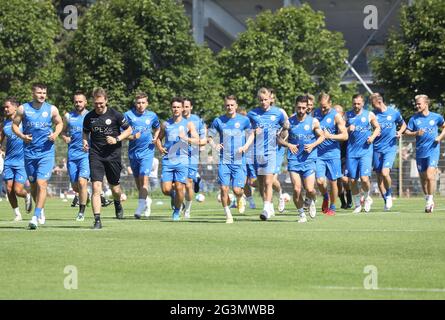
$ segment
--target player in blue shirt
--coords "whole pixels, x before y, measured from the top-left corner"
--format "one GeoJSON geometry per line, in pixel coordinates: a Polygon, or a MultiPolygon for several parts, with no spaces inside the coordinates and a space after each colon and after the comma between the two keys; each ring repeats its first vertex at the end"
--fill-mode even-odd
{"type": "MultiPolygon", "coordinates": [[[[249,209],[256,209],[256,205],[254,201],[253,194],[253,189],[258,187],[257,177],[255,172],[254,161],[254,146],[252,143],[245,153],[246,165],[246,183],[244,187],[244,194],[249,204],[249,209]]],[[[242,115],[247,116],[247,111],[242,107],[238,107],[237,112],[242,115]]]]}
{"type": "Polygon", "coordinates": [[[19,106],[13,121],[12,129],[15,134],[25,142],[24,151],[25,168],[31,187],[31,193],[35,203],[34,215],[29,224],[29,229],[36,229],[38,224],[45,224],[45,215],[43,211],[47,193],[48,180],[50,179],[55,159],[55,150],[54,143],[61,132],[63,128],[63,122],[56,107],[46,102],[47,92],[47,87],[43,84],[33,84],[32,90],[33,101],[19,106]],[[22,123],[23,134],[19,128],[22,123]],[[55,125],[55,130],[52,129],[52,125],[55,125]]]}
{"type": "Polygon", "coordinates": [[[443,116],[429,111],[429,98],[425,95],[417,95],[415,98],[417,113],[412,116],[409,121],[405,133],[407,136],[416,136],[416,161],[426,202],[425,208],[425,212],[432,213],[434,208],[434,204],[433,195],[436,189],[436,174],[440,153],[440,142],[445,135],[445,124],[443,116]],[[438,135],[438,127],[443,131],[438,135]]]}
{"type": "Polygon", "coordinates": [[[199,159],[200,147],[207,145],[206,134],[206,129],[204,121],[197,115],[191,113],[193,109],[192,101],[188,98],[184,98],[184,104],[183,118],[194,123],[195,128],[197,131],[199,138],[199,144],[195,145],[189,144],[189,164],[187,180],[185,190],[185,197],[184,216],[186,219],[190,218],[190,213],[193,197],[194,199],[194,186],[198,181],[198,171],[199,159]]]}
{"type": "Polygon", "coordinates": [[[265,221],[274,215],[274,211],[272,202],[274,174],[276,169],[277,151],[277,133],[284,128],[288,128],[288,122],[280,109],[272,106],[271,93],[267,88],[261,88],[258,92],[257,96],[261,106],[253,109],[247,114],[255,131],[255,167],[258,178],[260,194],[262,194],[264,205],[263,210],[260,216],[261,220],[265,221]]]}
{"type": "Polygon", "coordinates": [[[345,141],[349,138],[342,115],[337,112],[332,106],[330,95],[325,93],[321,93],[318,99],[320,107],[314,111],[314,117],[320,122],[320,126],[324,133],[325,140],[317,147],[318,157],[316,163],[317,167],[316,174],[317,184],[323,197],[322,212],[328,215],[335,215],[336,207],[335,205],[338,194],[337,180],[342,176],[340,141],[345,141]],[[328,183],[330,186],[330,191],[328,194],[328,183]]]}
{"type": "Polygon", "coordinates": [[[127,121],[133,130],[131,135],[127,138],[129,141],[128,153],[130,164],[138,191],[139,195],[138,200],[138,205],[135,211],[134,215],[136,219],[140,219],[142,212],[145,217],[149,217],[151,213],[151,204],[152,200],[149,196],[149,176],[151,171],[155,149],[154,141],[157,139],[160,129],[160,123],[158,117],[154,112],[147,110],[148,104],[148,96],[144,93],[139,93],[135,98],[135,106],[124,114],[127,121]]]}
{"type": "MultiPolygon", "coordinates": [[[[280,182],[278,178],[279,174],[280,174],[286,151],[285,147],[279,144],[278,144],[277,148],[277,152],[276,169],[274,175],[273,190],[278,193],[279,197],[278,210],[281,214],[285,208],[285,200],[283,196],[282,189],[280,182]]],[[[282,112],[287,122],[288,118],[286,111],[275,104],[275,98],[276,100],[274,89],[268,89],[271,93],[272,106],[279,108],[282,112]]]]}
{"type": "Polygon", "coordinates": [[[304,203],[302,195],[302,186],[306,191],[306,195],[311,199],[309,207],[310,218],[314,218],[316,214],[315,201],[315,177],[317,154],[317,148],[325,139],[318,120],[307,113],[307,104],[308,100],[307,96],[298,96],[296,99],[295,109],[296,113],[289,118],[289,130],[284,129],[281,133],[279,138],[279,142],[288,148],[288,169],[293,186],[293,200],[299,214],[299,218],[298,222],[303,223],[308,222],[303,207],[304,203]]]}
{"type": "MultiPolygon", "coordinates": [[[[211,146],[220,152],[220,156],[218,170],[218,180],[220,185],[221,195],[221,201],[226,217],[226,223],[233,223],[233,218],[230,210],[229,189],[231,186],[239,204],[243,196],[243,188],[246,182],[246,163],[245,154],[249,147],[253,142],[254,136],[249,118],[237,113],[237,100],[235,96],[231,95],[225,98],[225,104],[226,114],[215,119],[213,122],[209,131],[209,142],[211,146]],[[219,135],[219,143],[213,142],[217,135],[219,135]]],[[[238,206],[239,212],[244,213],[243,208],[238,206]]]]}
{"type": "Polygon", "coordinates": [[[24,185],[27,179],[27,176],[24,164],[23,146],[23,141],[16,136],[12,131],[12,120],[15,116],[18,104],[15,98],[10,97],[4,101],[3,106],[5,118],[0,130],[0,146],[2,146],[5,139],[6,139],[6,145],[3,172],[3,180],[5,181],[7,190],[8,200],[14,212],[15,216],[14,221],[21,221],[22,217],[18,206],[17,197],[25,198],[25,207],[28,214],[32,209],[32,199],[30,194],[24,189],[24,185]]]}
{"type": "Polygon", "coordinates": [[[82,92],[77,92],[74,96],[74,110],[65,114],[63,118],[64,124],[63,130],[61,135],[65,143],[68,143],[68,152],[67,156],[68,160],[67,167],[72,187],[75,192],[79,194],[79,211],[76,220],[79,221],[84,221],[85,210],[88,199],[88,180],[90,176],[90,171],[88,154],[83,148],[83,143],[82,138],[84,117],[89,112],[86,108],[87,102],[86,96],[82,92]]]}
{"type": "Polygon", "coordinates": [[[381,128],[380,135],[376,137],[374,142],[373,159],[373,167],[377,174],[378,182],[378,186],[385,203],[384,208],[385,211],[389,211],[392,207],[392,182],[390,174],[395,158],[397,149],[397,140],[406,129],[406,124],[399,111],[392,108],[388,108],[384,103],[382,96],[378,93],[373,93],[370,97],[370,101],[374,109],[373,111],[381,128]],[[397,125],[400,128],[397,130],[397,125]]]}
{"type": "Polygon", "coordinates": [[[380,126],[374,113],[363,109],[364,103],[363,95],[355,94],[352,99],[353,109],[345,113],[346,123],[348,129],[349,135],[347,146],[347,175],[350,180],[355,208],[353,212],[359,214],[362,210],[361,197],[358,180],[360,179],[363,191],[364,205],[364,209],[366,213],[370,211],[373,201],[370,195],[370,179],[372,168],[373,143],[375,139],[380,133],[380,126]]]}
{"type": "Polygon", "coordinates": [[[163,156],[162,160],[161,189],[164,194],[174,198],[174,209],[172,215],[173,221],[180,221],[180,211],[184,198],[186,180],[188,175],[189,151],[188,147],[190,143],[199,144],[199,137],[194,125],[194,123],[183,118],[183,99],[175,96],[171,101],[172,118],[162,123],[160,132],[155,144],[163,156]],[[161,142],[165,139],[164,144],[161,142]]]}

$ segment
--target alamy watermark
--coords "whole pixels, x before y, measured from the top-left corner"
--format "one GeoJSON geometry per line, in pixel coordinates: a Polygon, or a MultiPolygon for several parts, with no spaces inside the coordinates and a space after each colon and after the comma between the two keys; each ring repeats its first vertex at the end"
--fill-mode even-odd
{"type": "Polygon", "coordinates": [[[69,290],[78,289],[78,271],[76,266],[70,265],[66,265],[63,271],[66,275],[63,282],[65,290],[69,290]]]}
{"type": "Polygon", "coordinates": [[[68,5],[64,7],[63,13],[68,15],[64,18],[63,24],[64,28],[68,30],[77,30],[78,28],[78,11],[76,6],[72,5],[68,5]]]}
{"type": "Polygon", "coordinates": [[[364,267],[363,273],[368,275],[364,278],[363,285],[366,290],[377,290],[378,288],[378,271],[376,266],[372,265],[368,265],[364,267]]]}
{"type": "Polygon", "coordinates": [[[366,15],[363,21],[363,25],[366,30],[377,30],[378,28],[378,10],[376,6],[374,5],[368,5],[364,7],[363,12],[366,15]]]}

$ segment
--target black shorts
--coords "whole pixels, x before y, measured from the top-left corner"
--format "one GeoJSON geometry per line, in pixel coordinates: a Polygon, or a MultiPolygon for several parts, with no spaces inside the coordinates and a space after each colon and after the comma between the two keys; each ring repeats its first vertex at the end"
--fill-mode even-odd
{"type": "Polygon", "coordinates": [[[107,180],[110,185],[119,185],[120,181],[120,176],[122,168],[121,159],[113,160],[106,160],[98,158],[99,157],[89,156],[90,171],[91,181],[103,181],[104,176],[106,176],[107,180]]]}

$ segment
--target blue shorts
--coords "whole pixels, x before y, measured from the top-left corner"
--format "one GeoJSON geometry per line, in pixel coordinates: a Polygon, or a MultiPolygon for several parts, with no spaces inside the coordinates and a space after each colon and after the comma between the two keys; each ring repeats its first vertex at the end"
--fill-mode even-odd
{"type": "Polygon", "coordinates": [[[79,178],[83,178],[88,180],[90,177],[90,173],[89,158],[85,157],[80,159],[70,160],[68,161],[67,166],[69,176],[72,183],[80,181],[79,180],[79,178]]]}
{"type": "Polygon", "coordinates": [[[346,161],[346,172],[347,177],[354,179],[358,179],[363,176],[371,176],[372,166],[372,156],[368,155],[360,158],[347,158],[346,161]]]}
{"type": "Polygon", "coordinates": [[[5,181],[12,180],[21,184],[25,184],[27,177],[26,171],[24,166],[22,166],[16,167],[5,164],[4,166],[3,175],[3,180],[5,181]]]}
{"type": "Polygon", "coordinates": [[[374,171],[379,172],[383,171],[382,170],[382,169],[387,168],[392,169],[396,154],[396,153],[392,151],[386,152],[380,152],[374,151],[373,154],[373,163],[372,165],[374,169],[374,171]]]}
{"type": "Polygon", "coordinates": [[[317,158],[316,165],[316,178],[323,178],[327,177],[328,180],[333,181],[337,180],[338,178],[342,177],[342,168],[341,159],[335,158],[337,159],[328,159],[324,160],[319,158],[317,158]]]}
{"type": "Polygon", "coordinates": [[[262,175],[267,175],[271,174],[271,175],[275,174],[275,173],[277,166],[277,159],[276,154],[270,155],[264,154],[266,155],[256,155],[255,158],[254,164],[255,168],[255,172],[257,176],[262,175]]]}
{"type": "Polygon", "coordinates": [[[151,156],[143,159],[130,159],[130,166],[132,170],[133,174],[135,178],[143,176],[149,176],[150,173],[152,168],[153,158],[153,153],[151,156]]]}
{"type": "Polygon", "coordinates": [[[241,165],[235,164],[234,165],[228,164],[219,164],[218,169],[218,181],[221,186],[237,187],[242,188],[244,187],[246,180],[246,169],[245,165],[241,165]]]}
{"type": "Polygon", "coordinates": [[[427,167],[432,167],[437,168],[439,159],[439,155],[437,154],[433,155],[429,156],[431,157],[423,158],[416,158],[417,168],[420,173],[424,172],[429,168],[427,167]]]}
{"type": "Polygon", "coordinates": [[[252,179],[256,179],[257,177],[255,172],[255,168],[254,164],[247,164],[246,167],[247,177],[252,179]]]}
{"type": "Polygon", "coordinates": [[[52,155],[51,157],[46,157],[38,159],[25,159],[25,168],[28,178],[31,183],[35,183],[37,179],[38,180],[48,180],[51,178],[52,172],[54,165],[55,159],[52,155]]]}
{"type": "Polygon", "coordinates": [[[295,163],[289,160],[288,165],[288,171],[291,172],[295,172],[299,174],[302,179],[305,179],[310,176],[316,173],[316,162],[314,161],[310,161],[303,163],[295,163]]]}
{"type": "Polygon", "coordinates": [[[186,179],[188,175],[188,166],[181,163],[177,163],[179,164],[173,164],[163,165],[162,168],[161,178],[161,182],[180,182],[185,184],[186,183],[186,179]]]}
{"type": "Polygon", "coordinates": [[[187,179],[191,179],[196,182],[197,181],[198,167],[197,165],[193,164],[189,164],[188,171],[187,179]]]}

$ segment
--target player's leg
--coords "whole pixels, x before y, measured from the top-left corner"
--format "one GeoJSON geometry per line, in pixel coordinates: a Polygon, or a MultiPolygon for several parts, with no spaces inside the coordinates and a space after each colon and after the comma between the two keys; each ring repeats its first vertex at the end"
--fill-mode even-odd
{"type": "Polygon", "coordinates": [[[336,182],[337,184],[338,196],[341,202],[341,208],[346,210],[345,188],[344,190],[342,178],[339,178],[336,182]]]}
{"type": "Polygon", "coordinates": [[[100,216],[101,214],[101,206],[102,208],[101,201],[102,186],[103,184],[102,179],[98,181],[94,181],[94,176],[92,171],[92,206],[94,218],[94,223],[93,228],[96,229],[101,229],[102,227],[100,216]]]}
{"type": "Polygon", "coordinates": [[[113,160],[109,161],[104,161],[105,175],[110,186],[114,202],[115,211],[115,215],[117,219],[123,219],[124,211],[121,203],[121,199],[122,191],[120,185],[120,174],[122,169],[122,165],[120,160],[113,160]]]}
{"type": "Polygon", "coordinates": [[[102,201],[101,197],[103,189],[103,182],[105,174],[105,169],[104,164],[101,160],[90,156],[89,161],[89,166],[91,169],[90,176],[91,174],[92,188],[92,195],[91,197],[92,209],[94,217],[94,221],[93,228],[96,229],[101,229],[102,227],[100,215],[101,215],[102,201]]]}
{"type": "Polygon", "coordinates": [[[254,165],[252,164],[248,164],[246,165],[247,175],[247,182],[245,186],[244,191],[246,198],[249,203],[249,207],[252,209],[256,209],[256,205],[253,198],[253,187],[258,187],[257,177],[255,172],[254,165]]]}
{"type": "MultiPolygon", "coordinates": [[[[79,168],[78,163],[80,162],[73,160],[69,160],[67,164],[67,170],[71,185],[73,189],[76,193],[75,197],[72,202],[71,207],[76,207],[79,202],[79,168]]],[[[84,215],[78,213],[76,217],[77,222],[78,221],[83,221],[84,219],[84,215]]],[[[85,208],[83,208],[83,212],[84,212],[85,208]]]]}
{"type": "Polygon", "coordinates": [[[327,162],[321,159],[317,159],[316,164],[316,182],[319,190],[323,197],[322,208],[322,212],[325,213],[328,211],[329,207],[329,195],[327,185],[326,173],[327,169],[327,162]]]}
{"type": "Polygon", "coordinates": [[[326,213],[329,215],[335,215],[336,211],[336,200],[338,196],[338,189],[337,180],[342,176],[341,169],[341,159],[330,159],[326,161],[327,167],[326,174],[328,183],[330,186],[329,196],[330,198],[330,203],[329,208],[326,213]]]}
{"type": "Polygon", "coordinates": [[[197,165],[190,164],[188,168],[188,175],[186,180],[185,191],[185,198],[184,217],[186,218],[190,218],[190,215],[192,203],[193,200],[195,195],[194,190],[194,186],[195,182],[197,179],[197,165]]]}
{"type": "MultiPolygon", "coordinates": [[[[266,220],[270,218],[270,217],[274,215],[273,205],[272,202],[273,191],[272,187],[274,178],[273,172],[268,174],[262,175],[258,175],[258,178],[262,180],[264,195],[263,200],[264,198],[264,204],[263,211],[260,217],[262,220],[266,220]]],[[[260,187],[261,185],[261,180],[260,182],[260,187]]]]}
{"type": "Polygon", "coordinates": [[[303,184],[299,172],[289,171],[290,176],[293,188],[293,201],[297,209],[297,211],[299,218],[298,222],[303,223],[307,222],[306,214],[305,214],[303,206],[302,188],[303,184]]]}
{"type": "Polygon", "coordinates": [[[359,174],[358,170],[359,166],[359,159],[355,158],[347,158],[347,164],[346,162],[347,169],[347,173],[350,183],[352,196],[354,204],[354,213],[360,213],[362,209],[361,202],[361,196],[360,192],[358,178],[359,180],[359,174]]]}
{"type": "Polygon", "coordinates": [[[236,200],[238,211],[242,215],[245,211],[246,203],[244,197],[244,191],[243,186],[245,186],[247,173],[244,165],[233,164],[235,165],[229,165],[230,173],[230,179],[232,187],[236,200]]]}
{"type": "MultiPolygon", "coordinates": [[[[13,179],[9,179],[8,176],[4,176],[4,182],[5,180],[7,194],[8,200],[14,213],[14,221],[21,221],[22,217],[20,212],[16,195],[14,191],[14,181],[13,179]]],[[[6,172],[6,167],[4,173],[5,174],[6,172]]]]}
{"type": "Polygon", "coordinates": [[[36,178],[35,179],[35,185],[36,189],[35,194],[36,194],[34,214],[33,219],[29,225],[31,229],[35,229],[36,225],[34,223],[36,217],[39,224],[45,224],[46,220],[44,211],[44,207],[46,200],[47,194],[48,180],[51,178],[52,170],[54,166],[54,156],[47,156],[33,161],[35,165],[35,170],[34,174],[36,178]]]}
{"type": "Polygon", "coordinates": [[[224,212],[226,219],[226,223],[233,223],[233,218],[231,213],[230,206],[231,202],[229,198],[229,185],[224,185],[225,183],[220,185],[220,188],[221,202],[224,212]]]}
{"type": "Polygon", "coordinates": [[[281,214],[285,209],[285,201],[283,196],[281,184],[278,178],[278,173],[275,173],[274,175],[273,186],[272,184],[273,189],[277,194],[278,192],[279,201],[278,206],[278,210],[281,214]]]}
{"type": "Polygon", "coordinates": [[[436,179],[438,159],[440,157],[438,156],[433,155],[426,159],[428,159],[428,166],[425,172],[426,178],[425,176],[426,182],[426,189],[427,193],[426,198],[426,212],[430,213],[433,212],[434,208],[434,203],[433,196],[436,190],[436,179]]]}
{"type": "Polygon", "coordinates": [[[382,170],[378,178],[380,178],[379,183],[379,189],[385,201],[385,205],[384,210],[389,210],[391,209],[393,204],[392,199],[392,181],[390,173],[390,168],[382,168],[382,170]]]}
{"type": "Polygon", "coordinates": [[[359,166],[361,185],[363,191],[364,203],[364,207],[365,213],[368,213],[371,209],[371,208],[373,201],[370,195],[371,188],[371,184],[370,177],[372,170],[371,165],[372,167],[372,158],[367,156],[365,156],[360,158],[359,166]]]}
{"type": "Polygon", "coordinates": [[[304,168],[300,173],[303,182],[304,188],[306,191],[306,196],[310,199],[309,208],[309,214],[311,218],[315,218],[316,212],[315,202],[316,194],[315,186],[316,182],[316,177],[315,173],[316,169],[316,163],[314,162],[310,162],[312,163],[307,163],[304,168]]]}
{"type": "Polygon", "coordinates": [[[183,165],[179,163],[179,164],[174,165],[174,168],[172,172],[172,177],[174,193],[174,209],[172,215],[173,222],[180,220],[180,211],[184,201],[185,195],[185,189],[186,181],[188,173],[188,165],[183,165]]]}
{"type": "Polygon", "coordinates": [[[218,166],[218,183],[220,186],[220,194],[221,202],[224,212],[226,219],[226,223],[233,223],[233,219],[230,208],[231,202],[229,196],[229,189],[231,184],[230,181],[231,179],[230,170],[227,164],[220,163],[218,166]]]}

